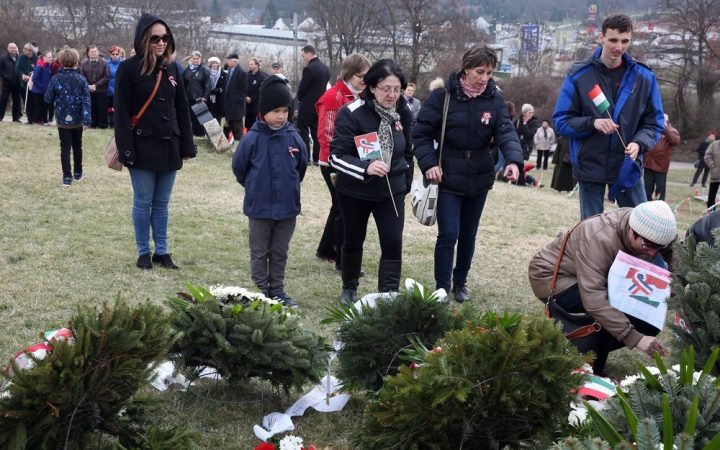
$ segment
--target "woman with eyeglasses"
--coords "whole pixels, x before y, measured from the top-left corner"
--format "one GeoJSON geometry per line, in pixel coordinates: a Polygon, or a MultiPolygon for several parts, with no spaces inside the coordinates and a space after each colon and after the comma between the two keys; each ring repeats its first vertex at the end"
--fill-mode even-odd
{"type": "MultiPolygon", "coordinates": [[[[582,352],[594,351],[596,358],[592,366],[595,374],[603,375],[606,361],[610,352],[626,346],[630,349],[636,349],[650,356],[656,351],[665,357],[667,350],[660,340],[654,338],[661,330],[639,318],[624,313],[610,304],[608,296],[608,274],[620,250],[625,253],[647,262],[653,261],[658,253],[668,263],[672,262],[673,252],[672,245],[677,239],[676,219],[670,207],[663,201],[653,201],[640,204],[634,208],[621,208],[588,218],[556,238],[533,257],[529,266],[529,278],[531,287],[535,295],[546,304],[551,301],[570,314],[588,313],[600,326],[600,330],[589,341],[570,340],[582,352]]],[[[639,276],[650,290],[663,287],[651,281],[652,272],[644,273],[639,276]]],[[[555,304],[550,309],[551,318],[555,304]]]]}
{"type": "Polygon", "coordinates": [[[109,50],[110,54],[110,59],[108,63],[110,71],[110,81],[108,87],[108,116],[110,128],[114,128],[115,121],[113,108],[114,108],[115,79],[118,66],[124,60],[123,53],[124,53],[120,47],[115,46],[111,46],[109,50]]]}
{"type": "Polygon", "coordinates": [[[335,122],[334,135],[330,143],[329,165],[337,171],[335,183],[336,195],[345,226],[341,257],[343,290],[340,301],[347,306],[355,302],[359,283],[364,244],[369,218],[372,214],[378,230],[381,252],[378,274],[378,292],[398,291],[402,264],[402,234],[404,225],[405,197],[410,189],[413,171],[412,140],[411,135],[412,115],[402,94],[407,85],[404,73],[397,63],[390,59],[383,59],[372,65],[363,78],[365,86],[359,98],[343,106],[338,112],[335,122]]]}
{"type": "Polygon", "coordinates": [[[481,215],[489,192],[494,183],[494,162],[490,146],[493,141],[505,159],[504,177],[516,182],[523,161],[520,143],[501,93],[496,87],[492,74],[498,63],[497,53],[485,44],[478,44],[463,55],[461,68],[454,70],[445,81],[444,88],[432,91],[419,113],[413,134],[418,165],[427,180],[439,184],[437,207],[438,234],[434,254],[434,272],[437,289],[443,289],[449,293],[451,286],[456,301],[462,303],[471,300],[466,284],[474,253],[476,237],[481,215]],[[442,139],[442,128],[446,91],[449,96],[449,100],[441,163],[439,144],[442,139]],[[454,264],[456,244],[457,258],[454,264]]]}
{"type": "Polygon", "coordinates": [[[194,144],[191,129],[190,113],[183,80],[175,64],[169,62],[175,47],[173,36],[165,21],[158,16],[143,13],[136,27],[134,44],[137,54],[120,63],[116,74],[115,91],[115,136],[120,160],[129,170],[134,193],[132,215],[139,258],[136,264],[141,269],[152,269],[154,263],[166,268],[177,269],[168,250],[167,236],[168,222],[168,207],[177,171],[181,169],[184,161],[196,156],[197,150],[194,144]],[[150,97],[150,104],[138,120],[137,116],[150,97]],[[150,235],[151,228],[155,249],[151,258],[150,235]]]}
{"type": "Polygon", "coordinates": [[[344,59],[341,66],[341,73],[335,85],[326,91],[320,98],[315,106],[318,117],[318,139],[320,147],[319,162],[321,173],[330,192],[332,204],[320,242],[316,251],[316,257],[330,261],[334,260],[336,269],[341,271],[341,250],[344,233],[344,224],[339,205],[337,201],[332,174],[337,172],[329,166],[330,143],[334,134],[335,119],[340,108],[344,105],[356,99],[362,92],[365,87],[363,78],[371,65],[366,57],[358,53],[353,53],[344,59]]]}

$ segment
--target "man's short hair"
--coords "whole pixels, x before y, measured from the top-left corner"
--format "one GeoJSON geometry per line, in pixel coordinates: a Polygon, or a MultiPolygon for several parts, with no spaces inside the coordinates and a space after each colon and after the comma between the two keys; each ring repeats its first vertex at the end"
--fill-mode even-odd
{"type": "Polygon", "coordinates": [[[261,66],[261,60],[257,57],[253,57],[249,59],[253,62],[259,67],[261,66]]]}
{"type": "Polygon", "coordinates": [[[62,50],[58,53],[57,58],[64,68],[73,68],[77,65],[79,60],[79,54],[75,49],[67,48],[62,50]]]}
{"type": "Polygon", "coordinates": [[[316,55],[316,51],[314,47],[311,45],[307,45],[302,48],[302,52],[307,53],[312,55],[316,55]]]}
{"type": "Polygon", "coordinates": [[[631,32],[633,31],[633,25],[632,21],[630,17],[626,15],[621,13],[617,13],[606,17],[602,24],[601,30],[604,36],[608,29],[616,30],[620,33],[631,32]]]}

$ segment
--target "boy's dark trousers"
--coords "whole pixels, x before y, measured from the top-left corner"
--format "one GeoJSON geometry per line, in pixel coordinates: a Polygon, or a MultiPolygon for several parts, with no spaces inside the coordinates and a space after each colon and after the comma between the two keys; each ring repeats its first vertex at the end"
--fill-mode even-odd
{"type": "Polygon", "coordinates": [[[278,220],[249,218],[249,243],[251,259],[251,277],[256,286],[262,291],[269,292],[272,297],[284,292],[284,281],[286,264],[288,257],[289,244],[294,233],[296,222],[296,216],[288,219],[278,220]]]}
{"type": "Polygon", "coordinates": [[[74,172],[75,173],[79,174],[83,172],[82,163],[82,139],[83,129],[81,125],[79,127],[70,129],[66,128],[58,128],[61,150],[61,160],[63,175],[63,177],[71,177],[73,173],[70,162],[70,155],[71,147],[73,152],[74,172]]]}

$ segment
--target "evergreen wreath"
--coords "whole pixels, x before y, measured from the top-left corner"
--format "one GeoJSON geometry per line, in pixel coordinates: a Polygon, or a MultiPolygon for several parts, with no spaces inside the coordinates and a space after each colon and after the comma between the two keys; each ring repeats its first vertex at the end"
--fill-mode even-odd
{"type": "MultiPolygon", "coordinates": [[[[677,258],[673,268],[673,281],[670,286],[674,295],[666,299],[669,308],[675,310],[682,321],[678,320],[674,323],[669,323],[669,328],[674,332],[676,339],[670,339],[673,360],[677,362],[682,351],[693,345],[696,355],[696,363],[695,370],[702,370],[701,361],[707,361],[714,349],[720,347],[720,249],[710,246],[705,242],[695,243],[691,234],[687,239],[686,246],[675,245],[675,254],[677,258]]],[[[711,372],[716,376],[720,376],[720,362],[716,362],[711,372]]],[[[720,230],[713,230],[716,242],[720,242],[720,230]]]]}
{"type": "Polygon", "coordinates": [[[383,377],[396,374],[402,362],[399,356],[404,348],[412,348],[412,338],[416,339],[425,346],[431,346],[449,330],[462,327],[464,322],[462,315],[452,315],[445,303],[437,301],[436,297],[422,289],[415,284],[413,289],[409,289],[397,294],[380,295],[375,301],[375,307],[370,307],[363,303],[361,309],[331,306],[327,308],[331,315],[320,323],[338,323],[337,340],[343,343],[337,355],[340,366],[336,375],[344,384],[343,390],[350,391],[361,389],[376,391],[383,386],[383,377]]]}
{"type": "Polygon", "coordinates": [[[27,353],[34,365],[23,370],[12,360],[10,373],[1,372],[6,381],[6,388],[0,397],[0,449],[7,450],[39,449],[44,450],[99,448],[89,443],[97,441],[108,442],[102,435],[118,438],[109,448],[160,449],[167,448],[186,449],[197,439],[195,433],[180,428],[167,431],[160,430],[143,416],[143,405],[147,400],[136,396],[139,389],[149,384],[153,376],[153,364],[166,355],[172,332],[168,326],[171,316],[160,307],[147,302],[135,308],[121,302],[119,294],[114,306],[80,306],[76,315],[70,319],[67,329],[72,331],[72,339],[52,340],[48,343],[50,350],[43,360],[27,353]]]}
{"type": "Polygon", "coordinates": [[[368,402],[362,424],[354,429],[350,441],[352,449],[435,449],[464,448],[497,450],[529,443],[549,442],[558,421],[566,419],[572,390],[577,390],[585,376],[572,373],[584,360],[552,321],[541,315],[526,317],[517,315],[500,317],[488,311],[478,326],[469,324],[461,330],[450,331],[429,351],[420,345],[408,357],[415,364],[401,367],[397,375],[388,377],[375,399],[368,402]]]}
{"type": "Polygon", "coordinates": [[[260,294],[251,293],[240,288],[234,288],[229,295],[227,287],[222,289],[222,298],[218,299],[205,288],[187,285],[189,292],[168,297],[176,313],[171,323],[176,333],[170,352],[178,370],[185,370],[191,379],[196,377],[206,368],[213,368],[224,378],[234,383],[249,377],[260,377],[282,387],[287,391],[292,387],[299,389],[308,382],[316,383],[320,381],[320,374],[326,367],[330,349],[322,338],[302,323],[297,313],[291,308],[284,309],[282,304],[265,298],[260,294]]]}

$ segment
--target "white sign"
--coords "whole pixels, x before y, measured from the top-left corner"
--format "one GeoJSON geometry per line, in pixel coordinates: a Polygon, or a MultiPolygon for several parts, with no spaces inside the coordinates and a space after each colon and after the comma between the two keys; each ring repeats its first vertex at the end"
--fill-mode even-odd
{"type": "Polygon", "coordinates": [[[670,295],[670,272],[662,268],[619,251],[608,275],[608,298],[611,305],[624,313],[640,319],[661,330],[664,326],[667,310],[666,298],[670,295]]]}

